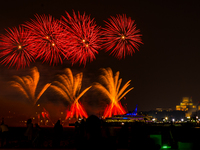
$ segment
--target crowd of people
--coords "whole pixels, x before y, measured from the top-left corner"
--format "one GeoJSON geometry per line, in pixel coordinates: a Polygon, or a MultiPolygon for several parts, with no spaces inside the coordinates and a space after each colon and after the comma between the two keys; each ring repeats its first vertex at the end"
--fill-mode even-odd
{"type": "MultiPolygon", "coordinates": [[[[27,122],[27,124],[25,132],[23,135],[23,138],[20,137],[20,134],[19,137],[20,138],[23,139],[24,143],[23,142],[23,147],[35,147],[35,148],[39,147],[43,147],[43,143],[44,141],[43,136],[44,138],[44,132],[43,134],[42,129],[36,122],[35,127],[34,126],[32,122],[32,119],[28,119],[27,122]]],[[[8,125],[7,126],[4,122],[4,118],[2,118],[2,121],[0,127],[0,137],[1,143],[0,148],[9,147],[10,147],[11,143],[10,141],[11,137],[11,136],[8,125]]],[[[54,130],[53,141],[53,147],[59,147],[59,143],[61,139],[61,136],[63,129],[62,125],[60,124],[60,120],[58,120],[53,129],[54,130]]]]}
{"type": "MultiPolygon", "coordinates": [[[[86,120],[84,119],[75,123],[74,141],[75,145],[74,145],[76,149],[89,149],[87,150],[94,149],[107,149],[112,150],[119,148],[127,148],[136,149],[142,146],[145,149],[153,148],[155,150],[160,148],[149,136],[147,132],[139,130],[139,125],[136,131],[134,128],[130,130],[129,125],[125,124],[121,127],[120,131],[117,136],[113,127],[108,126],[100,119],[94,115],[90,115],[86,120]],[[142,144],[145,142],[147,144],[142,144]]],[[[43,129],[37,124],[33,125],[32,120],[28,119],[25,133],[23,135],[25,143],[22,145],[26,147],[42,148],[44,145],[44,134],[43,129]]],[[[55,124],[53,129],[52,144],[52,148],[59,148],[62,140],[63,134],[63,127],[59,119],[55,124]]],[[[5,147],[9,145],[9,130],[8,126],[4,124],[4,120],[3,119],[0,127],[1,133],[1,147],[5,147]]]]}

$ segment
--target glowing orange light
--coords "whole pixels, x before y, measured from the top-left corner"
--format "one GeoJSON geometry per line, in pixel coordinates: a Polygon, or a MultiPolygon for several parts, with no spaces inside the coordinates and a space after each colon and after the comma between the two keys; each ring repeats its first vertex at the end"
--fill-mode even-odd
{"type": "Polygon", "coordinates": [[[52,46],[55,46],[55,43],[52,43],[52,46]]]}
{"type": "Polygon", "coordinates": [[[83,39],[82,42],[85,43],[85,39],[83,39]]]}
{"type": "Polygon", "coordinates": [[[45,118],[45,112],[41,112],[43,118],[45,118]]]}
{"type": "Polygon", "coordinates": [[[49,36],[46,36],[46,39],[49,39],[49,36]]]}
{"type": "Polygon", "coordinates": [[[88,47],[90,45],[87,44],[84,46],[88,47]]]}
{"type": "Polygon", "coordinates": [[[123,39],[125,39],[125,36],[123,35],[120,37],[123,39]]]}
{"type": "Polygon", "coordinates": [[[18,49],[22,49],[22,46],[20,45],[18,45],[18,49]]]}

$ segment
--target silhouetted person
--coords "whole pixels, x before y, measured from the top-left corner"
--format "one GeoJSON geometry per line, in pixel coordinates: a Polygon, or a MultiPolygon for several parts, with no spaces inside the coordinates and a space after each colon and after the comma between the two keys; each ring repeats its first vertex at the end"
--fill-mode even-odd
{"type": "Polygon", "coordinates": [[[101,150],[106,148],[106,146],[101,135],[101,123],[100,119],[96,116],[94,115],[92,115],[88,117],[86,121],[86,129],[87,139],[85,147],[85,149],[94,150],[94,149],[101,150]]]}
{"type": "Polygon", "coordinates": [[[80,129],[80,124],[77,120],[75,123],[75,134],[78,135],[79,135],[80,129]]]}
{"type": "Polygon", "coordinates": [[[32,146],[33,130],[33,124],[31,119],[28,119],[27,122],[27,127],[26,131],[24,135],[26,137],[28,146],[32,146]]]}
{"type": "Polygon", "coordinates": [[[79,125],[80,131],[80,137],[83,138],[84,138],[86,133],[85,128],[85,120],[83,118],[80,123],[80,127],[79,125]]]}
{"type": "Polygon", "coordinates": [[[78,121],[76,125],[75,123],[76,133],[75,137],[76,135],[75,139],[76,145],[76,149],[79,150],[79,149],[82,150],[86,142],[86,135],[85,122],[83,118],[79,124],[78,121]]]}
{"type": "Polygon", "coordinates": [[[42,146],[43,142],[43,136],[41,127],[36,123],[35,126],[35,138],[33,140],[33,145],[36,147],[42,147],[43,145],[42,146]]]}
{"type": "Polygon", "coordinates": [[[59,147],[60,146],[61,136],[62,138],[63,127],[60,123],[60,120],[58,120],[55,125],[54,128],[54,136],[53,143],[53,147],[59,147]]]}
{"type": "Polygon", "coordinates": [[[1,141],[1,147],[3,147],[8,144],[8,137],[9,131],[8,126],[4,124],[4,120],[2,118],[2,122],[0,126],[1,138],[2,136],[1,141]]]}

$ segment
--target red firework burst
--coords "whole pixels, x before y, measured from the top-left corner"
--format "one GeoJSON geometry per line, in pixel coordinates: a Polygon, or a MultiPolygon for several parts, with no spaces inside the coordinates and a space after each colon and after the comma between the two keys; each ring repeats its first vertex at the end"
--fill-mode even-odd
{"type": "Polygon", "coordinates": [[[100,27],[98,27],[94,21],[94,19],[92,19],[91,21],[90,16],[85,15],[85,12],[82,16],[78,11],[78,15],[77,16],[73,10],[73,17],[71,17],[66,11],[67,18],[66,18],[63,16],[62,15],[63,20],[62,22],[65,27],[66,31],[69,32],[70,40],[68,40],[68,44],[70,53],[70,58],[73,64],[79,62],[79,64],[84,64],[85,67],[87,61],[93,61],[94,58],[95,60],[95,54],[98,54],[98,50],[100,47],[100,27]]]}
{"type": "Polygon", "coordinates": [[[25,30],[24,28],[19,26],[19,31],[15,26],[13,29],[5,30],[8,32],[4,35],[1,35],[0,40],[0,58],[2,59],[0,62],[0,63],[6,65],[4,66],[9,65],[9,67],[14,66],[16,66],[17,69],[21,68],[25,68],[25,66],[29,66],[31,62],[35,60],[34,58],[36,54],[36,53],[33,48],[32,50],[33,45],[32,44],[32,40],[30,34],[30,32],[25,30]]]}
{"type": "Polygon", "coordinates": [[[134,53],[136,48],[139,52],[139,44],[143,44],[142,41],[141,36],[143,35],[139,34],[137,34],[141,31],[138,29],[136,29],[136,24],[133,23],[136,22],[129,17],[128,19],[124,14],[122,15],[117,15],[117,17],[112,17],[108,19],[110,21],[108,22],[105,21],[106,25],[102,32],[103,36],[103,42],[104,40],[103,49],[104,47],[106,51],[111,51],[110,55],[111,54],[118,58],[119,59],[125,58],[125,55],[131,55],[134,53]]]}
{"type": "Polygon", "coordinates": [[[65,46],[66,45],[65,43],[67,35],[66,31],[64,35],[63,30],[63,29],[60,23],[60,21],[55,19],[50,15],[49,16],[43,15],[40,16],[36,14],[35,16],[36,18],[35,20],[31,19],[31,22],[27,22],[23,25],[31,31],[31,33],[34,45],[34,50],[38,52],[37,58],[43,59],[43,62],[48,62],[53,65],[64,62],[62,57],[66,58],[67,56],[67,50],[65,46]]]}

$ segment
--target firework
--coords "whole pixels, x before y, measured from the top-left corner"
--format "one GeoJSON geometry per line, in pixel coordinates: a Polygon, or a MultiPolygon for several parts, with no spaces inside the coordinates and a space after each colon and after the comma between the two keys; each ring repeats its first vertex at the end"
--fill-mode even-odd
{"type": "Polygon", "coordinates": [[[87,114],[80,103],[79,104],[79,100],[91,87],[91,86],[87,88],[81,92],[80,92],[82,84],[82,80],[83,74],[81,73],[76,74],[76,76],[74,76],[69,68],[66,68],[65,70],[65,74],[59,75],[58,76],[60,81],[54,81],[54,84],[56,85],[51,85],[51,87],[66,99],[71,105],[70,111],[67,114],[66,119],[70,117],[72,118],[76,113],[76,117],[77,119],[80,115],[81,118],[85,117],[86,118],[88,117],[87,114]]]}
{"type": "Polygon", "coordinates": [[[83,14],[82,16],[78,11],[78,15],[75,14],[75,12],[73,12],[73,17],[71,17],[66,11],[67,18],[66,18],[63,16],[62,15],[63,20],[62,22],[68,34],[69,31],[70,40],[68,40],[68,44],[70,53],[70,58],[73,64],[79,62],[79,64],[83,64],[85,66],[87,61],[93,61],[95,58],[95,54],[98,54],[98,49],[99,51],[101,41],[100,38],[100,27],[97,26],[94,20],[95,19],[90,19],[90,16],[83,14]]]}
{"type": "Polygon", "coordinates": [[[110,103],[105,110],[104,115],[104,117],[110,117],[114,114],[115,115],[121,114],[125,114],[126,112],[124,108],[122,106],[120,102],[120,101],[129,91],[133,89],[133,87],[126,91],[125,92],[126,88],[130,85],[130,79],[120,90],[120,84],[121,86],[122,79],[119,79],[119,71],[117,72],[116,73],[114,77],[113,76],[112,70],[110,68],[104,69],[103,67],[102,72],[103,70],[103,75],[100,76],[100,78],[103,84],[97,83],[94,84],[94,87],[99,90],[108,98],[109,98],[110,102],[110,103]],[[106,86],[103,86],[104,85],[106,86]]]}
{"type": "Polygon", "coordinates": [[[52,65],[56,65],[63,62],[63,58],[67,58],[68,52],[67,54],[66,42],[67,36],[68,38],[67,32],[63,33],[63,29],[59,20],[54,19],[51,15],[48,16],[44,15],[38,16],[40,15],[35,15],[36,19],[35,20],[31,19],[31,22],[26,22],[26,24],[24,24],[25,27],[31,31],[32,41],[34,45],[34,50],[37,51],[38,54],[36,58],[44,59],[43,60],[43,62],[49,62],[51,66],[52,65]]]}
{"type": "Polygon", "coordinates": [[[70,111],[68,111],[65,119],[72,118],[74,116],[76,116],[77,119],[80,115],[80,118],[84,118],[83,117],[87,118],[88,116],[82,105],[81,106],[80,102],[75,102],[77,103],[73,103],[70,108],[70,111]]]}
{"type": "Polygon", "coordinates": [[[111,54],[118,58],[119,59],[125,58],[125,55],[133,55],[131,54],[135,53],[135,49],[139,51],[139,44],[142,44],[141,36],[143,35],[139,34],[140,30],[138,29],[136,29],[136,24],[134,24],[135,21],[130,18],[131,17],[127,18],[126,15],[117,15],[117,17],[112,17],[108,19],[110,21],[108,22],[105,21],[106,25],[102,32],[103,36],[103,42],[104,40],[103,49],[104,47],[106,51],[111,51],[110,55],[111,54]]]}
{"type": "Polygon", "coordinates": [[[47,117],[48,121],[50,121],[53,126],[54,124],[50,118],[50,115],[48,111],[43,107],[43,111],[41,113],[44,120],[44,124],[47,125],[47,121],[46,119],[47,117]]]}
{"type": "Polygon", "coordinates": [[[10,66],[8,67],[14,66],[18,69],[21,68],[25,68],[25,66],[29,66],[31,62],[35,60],[34,58],[35,58],[36,53],[32,47],[33,47],[32,43],[32,39],[30,35],[30,32],[25,30],[24,28],[19,26],[19,30],[15,27],[12,29],[6,30],[7,32],[7,34],[3,35],[1,35],[0,40],[0,58],[2,59],[0,62],[2,64],[10,66]]]}
{"type": "Polygon", "coordinates": [[[46,84],[42,89],[36,97],[36,90],[37,86],[40,76],[38,71],[36,67],[34,67],[31,72],[32,72],[32,77],[30,76],[18,77],[20,76],[15,76],[13,77],[17,80],[15,81],[11,81],[11,86],[16,87],[30,102],[31,103],[34,105],[35,105],[42,95],[47,89],[51,84],[49,83],[46,84]]]}

